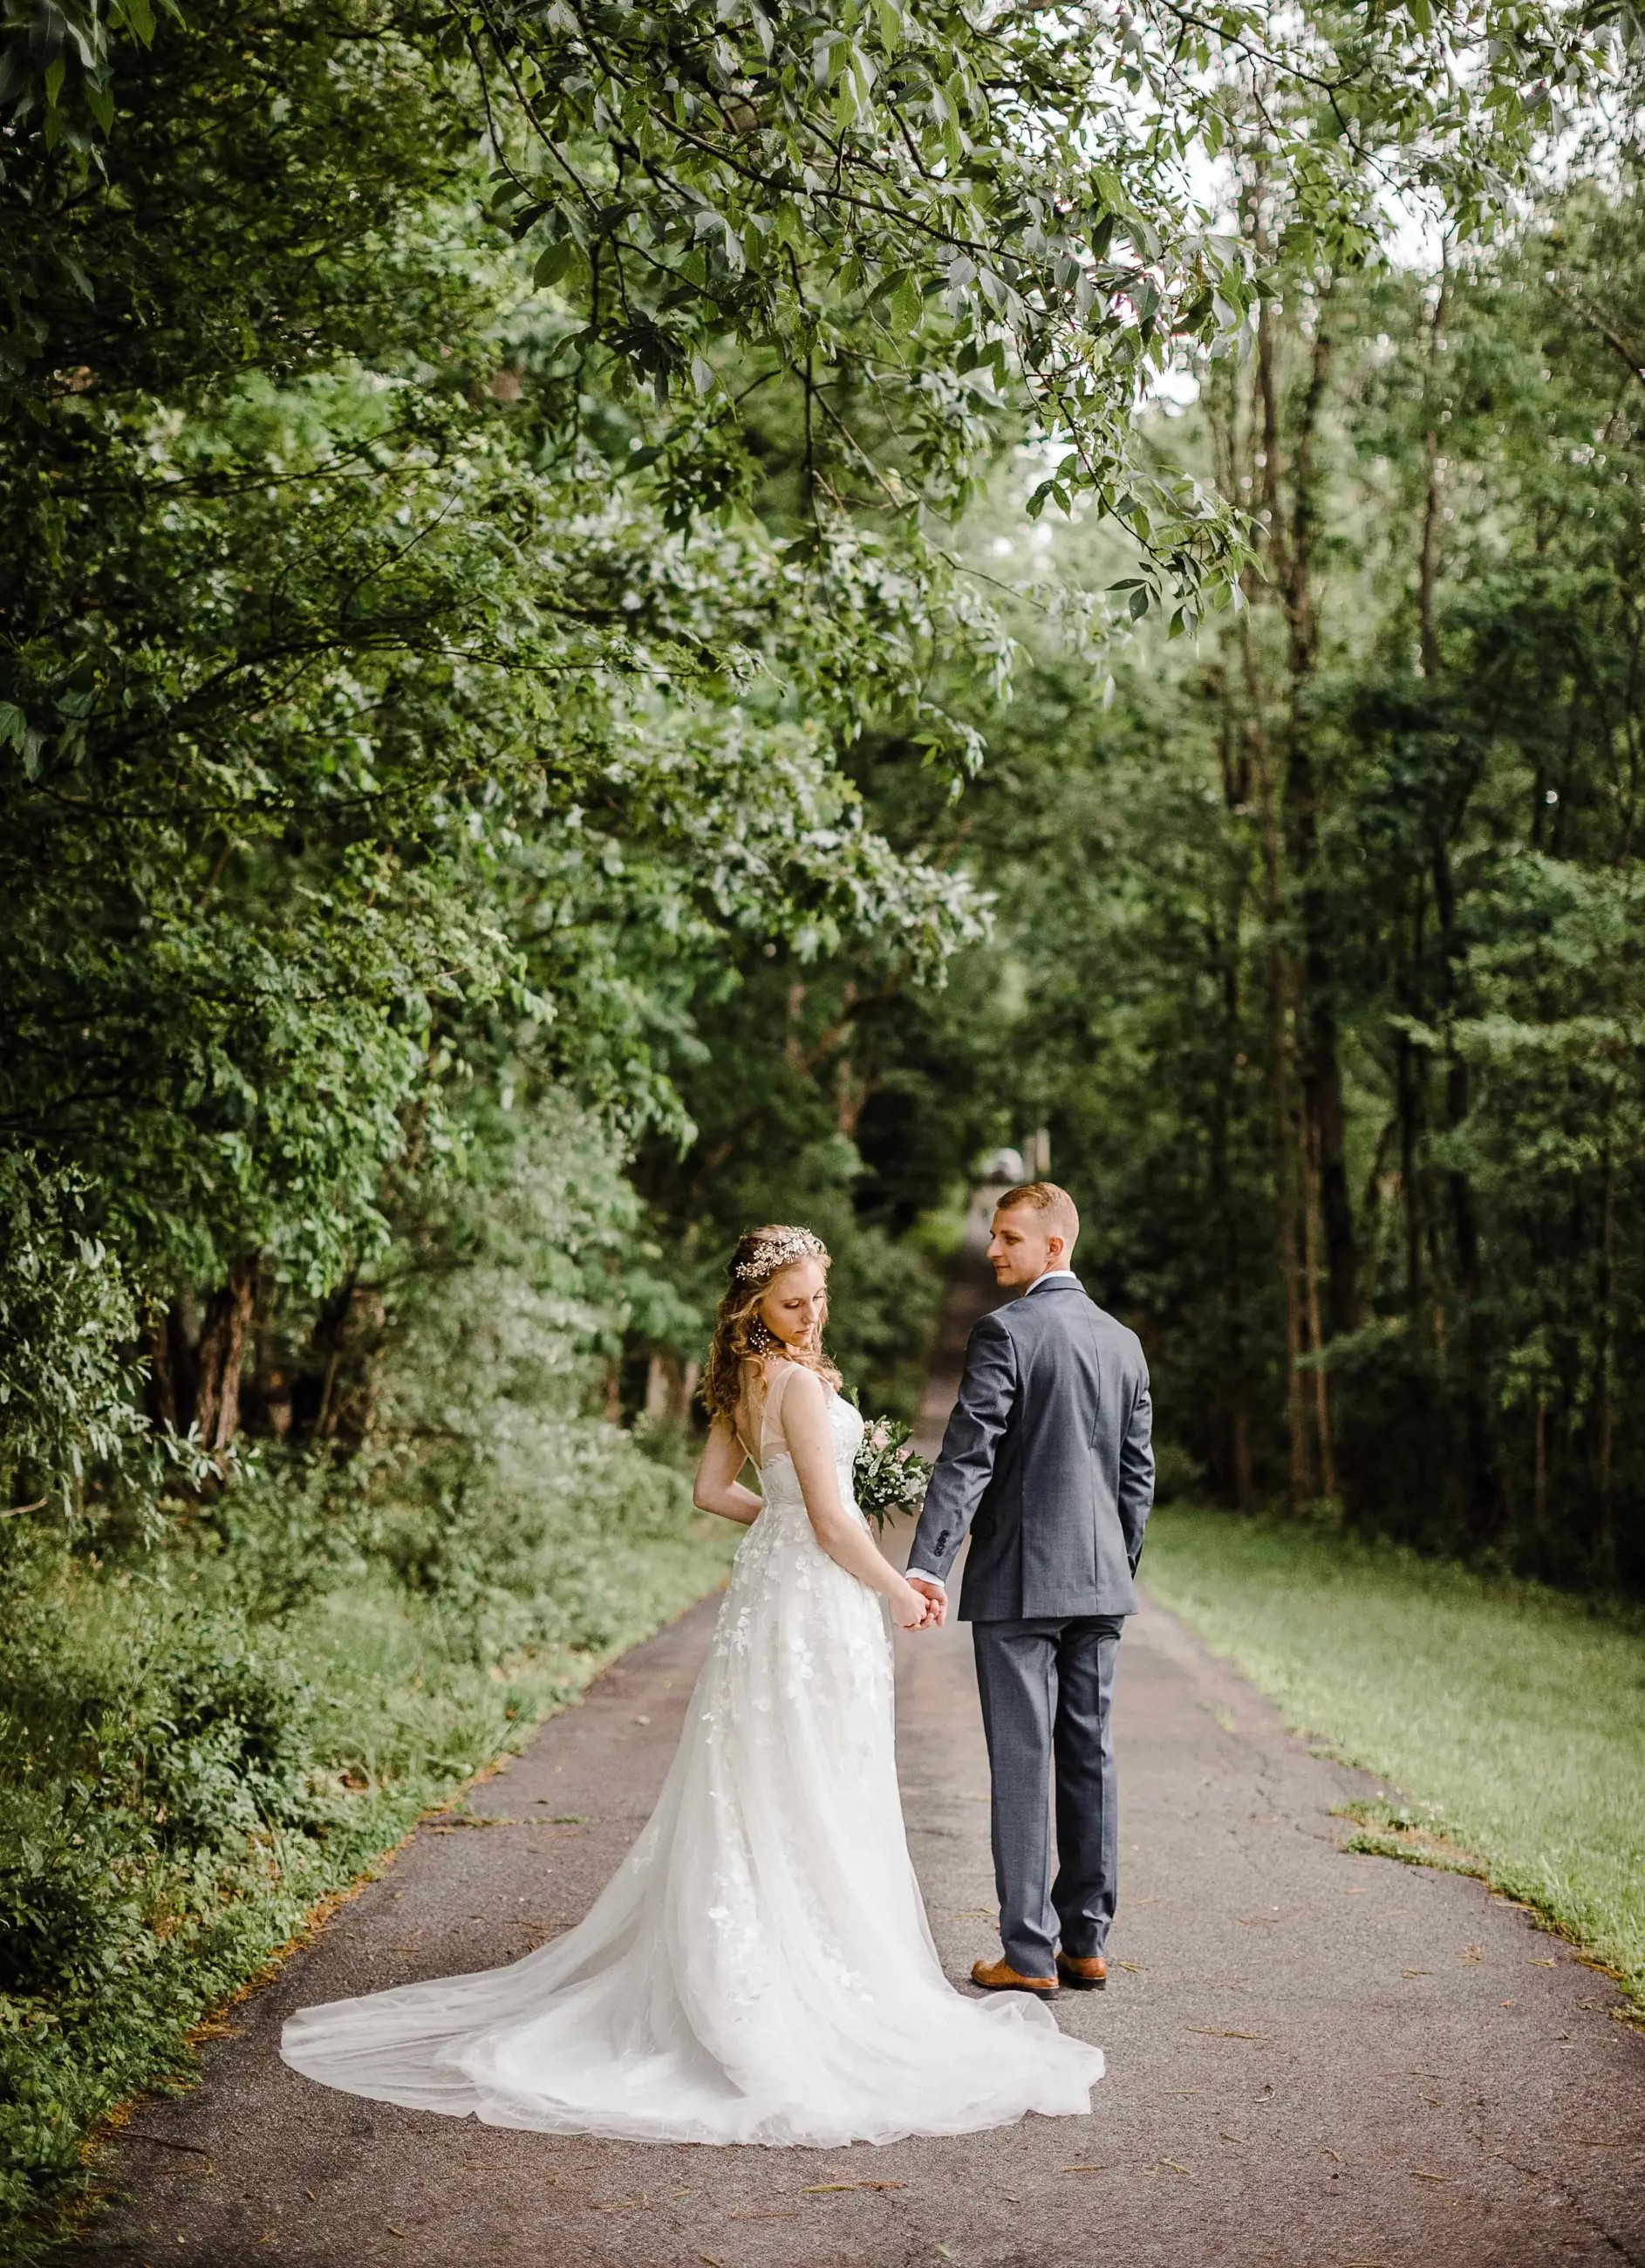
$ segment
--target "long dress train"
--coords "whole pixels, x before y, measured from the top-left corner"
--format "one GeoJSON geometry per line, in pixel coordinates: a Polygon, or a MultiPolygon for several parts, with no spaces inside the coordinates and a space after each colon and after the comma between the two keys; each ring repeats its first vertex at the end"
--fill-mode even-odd
{"type": "MultiPolygon", "coordinates": [[[[1100,2050],[1061,2034],[1049,2008],[1018,1996],[977,2001],[954,1991],[942,1973],[907,1849],[894,1764],[891,1638],[885,1604],[817,1544],[780,1425],[787,1366],[774,1379],[760,1432],[764,1506],[742,1543],[672,1768],[652,1817],[584,1921],[515,1964],[301,2010],[283,2027],[283,2060],[316,2081],[357,2095],[506,2126],[636,2139],[826,2146],[990,2128],[1033,2112],[1082,2116],[1105,2066],[1100,2050]]],[[[841,1498],[853,1510],[852,1474],[863,1420],[836,1396],[829,1409],[841,1498]]]]}

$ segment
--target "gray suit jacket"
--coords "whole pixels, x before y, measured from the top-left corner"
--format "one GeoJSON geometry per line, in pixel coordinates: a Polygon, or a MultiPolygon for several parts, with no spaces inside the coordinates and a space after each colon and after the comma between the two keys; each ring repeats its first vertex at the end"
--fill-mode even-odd
{"type": "Polygon", "coordinates": [[[980,1319],[971,1334],[963,1378],[915,1534],[909,1565],[944,1579],[968,1531],[973,1537],[958,1611],[964,1619],[993,1621],[1132,1613],[1137,1603],[1133,1578],[1152,1502],[1151,1407],[1146,1364],[1136,1336],[1091,1300],[1076,1278],[1053,1279],[980,1319]]]}

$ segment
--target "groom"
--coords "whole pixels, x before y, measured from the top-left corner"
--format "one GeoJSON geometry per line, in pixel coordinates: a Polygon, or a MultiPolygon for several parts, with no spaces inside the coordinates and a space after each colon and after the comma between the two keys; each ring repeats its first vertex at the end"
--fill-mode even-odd
{"type": "Polygon", "coordinates": [[[1003,1959],[973,1966],[978,1985],[1054,1997],[1060,1985],[1096,1990],[1107,1981],[1104,1947],[1117,1904],[1117,1790],[1109,1716],[1122,1618],[1137,1607],[1133,1579],[1153,1497],[1148,1370],[1136,1336],[1089,1299],[1069,1264],[1080,1226],[1073,1199],[1056,1184],[1038,1181],[1007,1190],[995,1206],[988,1252],[997,1282],[1024,1296],[981,1317],[970,1336],[965,1371],[914,1541],[907,1579],[931,1600],[934,1622],[946,1616],[945,1578],[967,1533],[973,1537],[958,1609],[971,1623],[992,1778],[992,1832],[1003,1959]],[[1048,1789],[1054,1754],[1057,1872],[1052,1880],[1048,1789]]]}

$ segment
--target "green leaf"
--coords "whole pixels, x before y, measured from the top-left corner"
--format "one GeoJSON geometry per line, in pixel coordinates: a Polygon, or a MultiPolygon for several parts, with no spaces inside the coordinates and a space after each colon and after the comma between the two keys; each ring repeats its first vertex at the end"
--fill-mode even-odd
{"type": "Polygon", "coordinates": [[[539,255],[533,268],[533,283],[540,287],[547,287],[555,283],[571,269],[577,255],[577,247],[574,239],[568,237],[547,246],[539,255]]]}
{"type": "Polygon", "coordinates": [[[923,311],[922,297],[913,277],[905,274],[890,297],[889,313],[892,328],[899,336],[906,336],[912,333],[920,322],[923,311]]]}

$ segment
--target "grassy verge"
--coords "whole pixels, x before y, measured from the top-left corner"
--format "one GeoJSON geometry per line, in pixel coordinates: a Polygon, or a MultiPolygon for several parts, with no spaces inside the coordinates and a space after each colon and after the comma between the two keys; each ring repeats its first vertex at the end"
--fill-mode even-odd
{"type": "Polygon", "coordinates": [[[468,1592],[416,1586],[371,1555],[331,1571],[324,1588],[274,1615],[246,1613],[240,1556],[200,1536],[115,1561],[59,1551],[12,1569],[18,1640],[0,1667],[0,2257],[26,2259],[48,2252],[84,2189],[82,2148],[88,2132],[134,2091],[187,2081],[195,2029],[261,1970],[317,1904],[357,1880],[429,1809],[579,1691],[613,1657],[684,1609],[718,1580],[739,1532],[690,1513],[671,1476],[642,1471],[637,1458],[610,1479],[640,1486],[554,1523],[540,1542],[525,1616],[523,1575],[488,1602],[496,1644],[476,1643],[488,1605],[468,1592]]]}
{"type": "Polygon", "coordinates": [[[1364,1846],[1445,1863],[1467,1853],[1497,1889],[1530,1904],[1623,1980],[1637,2007],[1645,2007],[1645,1631],[1636,1616],[1599,1610],[1534,1586],[1499,1580],[1330,1532],[1173,1506],[1162,1509],[1150,1529],[1145,1571],[1149,1589],[1279,1704],[1294,1727],[1327,1739],[1340,1756],[1392,1782],[1407,1803],[1366,1808],[1364,1846]]]}

